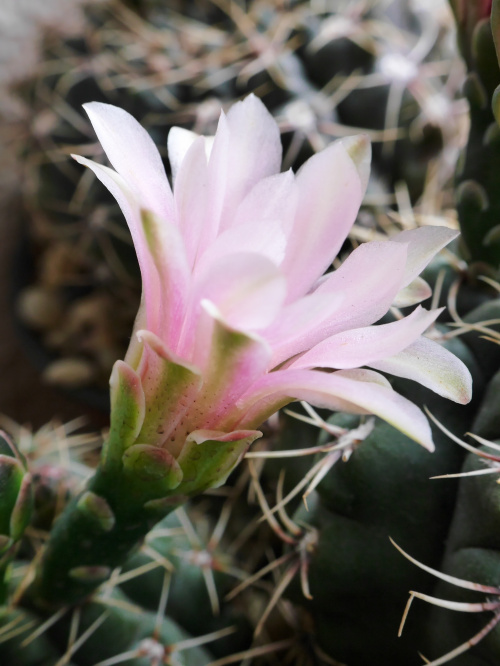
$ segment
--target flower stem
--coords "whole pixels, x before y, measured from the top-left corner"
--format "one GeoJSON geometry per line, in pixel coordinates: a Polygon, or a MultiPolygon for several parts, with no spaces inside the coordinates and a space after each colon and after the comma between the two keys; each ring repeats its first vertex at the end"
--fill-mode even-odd
{"type": "Polygon", "coordinates": [[[71,501],[57,520],[45,549],[34,581],[28,591],[29,600],[39,606],[52,608],[80,602],[111,576],[113,570],[123,564],[131,551],[137,547],[155,523],[181,503],[173,496],[171,505],[161,484],[130,477],[121,466],[106,466],[102,465],[80,495],[71,501]],[[160,511],[152,509],[148,502],[162,499],[160,511]]]}

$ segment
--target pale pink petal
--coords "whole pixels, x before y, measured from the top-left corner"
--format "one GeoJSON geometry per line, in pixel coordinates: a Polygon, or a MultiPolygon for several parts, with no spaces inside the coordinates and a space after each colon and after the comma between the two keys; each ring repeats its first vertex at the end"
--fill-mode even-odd
{"type": "Polygon", "coordinates": [[[148,329],[162,336],[171,349],[176,349],[182,321],[186,308],[186,300],[189,289],[189,274],[183,243],[177,228],[167,220],[159,220],[152,212],[139,209],[135,196],[121,176],[111,169],[103,166],[79,156],[73,156],[78,162],[90,168],[116,199],[128,223],[138,258],[142,277],[145,315],[148,329]]]}
{"type": "Polygon", "coordinates": [[[374,241],[361,244],[351,253],[337,270],[327,275],[314,293],[324,294],[341,293],[348,296],[348,301],[357,303],[357,308],[349,317],[349,328],[361,325],[356,322],[373,323],[386,312],[390,304],[386,306],[389,294],[397,293],[404,278],[404,273],[407,260],[407,247],[403,244],[395,244],[389,241],[374,241]]]}
{"type": "Polygon", "coordinates": [[[313,293],[285,307],[276,323],[267,330],[263,334],[273,348],[273,367],[297,354],[309,349],[326,338],[336,333],[372,324],[382,317],[388,310],[401,285],[406,263],[406,247],[402,244],[374,241],[362,245],[355,249],[338,269],[329,275],[313,293]]]}
{"type": "Polygon", "coordinates": [[[367,365],[403,350],[416,340],[435,320],[444,308],[431,311],[427,311],[419,306],[408,316],[398,321],[386,324],[353,329],[334,335],[321,342],[303,355],[288,367],[293,368],[335,368],[339,369],[356,368],[360,366],[367,365]]]}
{"type": "Polygon", "coordinates": [[[393,305],[398,308],[408,307],[419,303],[432,296],[432,290],[426,281],[419,277],[417,277],[409,284],[399,291],[394,300],[393,305]]]}
{"type": "Polygon", "coordinates": [[[160,284],[160,320],[158,329],[148,328],[160,336],[171,351],[177,352],[184,318],[186,314],[191,286],[191,277],[182,237],[178,228],[167,221],[159,218],[148,210],[141,210],[141,219],[150,254],[157,268],[160,284]]]}
{"type": "Polygon", "coordinates": [[[212,334],[209,340],[205,339],[205,345],[208,349],[208,354],[204,362],[204,382],[203,395],[197,402],[196,409],[204,413],[203,420],[199,423],[205,428],[220,427],[232,429],[231,425],[222,425],[227,415],[234,407],[237,401],[243,393],[263,375],[269,362],[270,350],[265,341],[255,334],[246,334],[232,328],[213,310],[208,313],[213,319],[212,334]]]}
{"type": "Polygon", "coordinates": [[[145,296],[143,288],[141,295],[141,299],[134,323],[133,328],[124,361],[128,365],[135,371],[139,367],[143,349],[143,345],[138,341],[136,336],[138,331],[141,330],[146,329],[148,324],[147,320],[145,296]]]}
{"type": "Polygon", "coordinates": [[[355,165],[341,141],[337,141],[321,152],[310,158],[301,168],[296,177],[296,185],[298,193],[298,205],[293,227],[290,236],[283,268],[289,279],[288,303],[306,294],[314,283],[327,269],[339,251],[356,217],[362,198],[361,182],[355,165]]]}
{"type": "Polygon", "coordinates": [[[286,294],[286,281],[276,266],[267,258],[257,254],[241,252],[226,256],[208,270],[196,276],[196,286],[197,300],[205,299],[215,304],[221,316],[228,325],[243,331],[259,330],[268,326],[276,317],[283,304],[286,294]]]}
{"type": "Polygon", "coordinates": [[[452,240],[458,236],[459,232],[442,226],[428,226],[415,229],[403,231],[391,238],[391,242],[408,244],[408,260],[405,272],[405,276],[402,287],[404,287],[410,284],[422,271],[436,254],[452,240]]]}
{"type": "Polygon", "coordinates": [[[472,394],[472,379],[469,371],[463,363],[453,354],[436,342],[422,336],[415,342],[404,350],[395,355],[368,365],[378,370],[416,381],[438,394],[461,404],[466,404],[470,401],[472,394]]]}
{"type": "Polygon", "coordinates": [[[205,301],[195,322],[196,329],[194,339],[189,346],[192,362],[202,369],[204,381],[203,390],[185,424],[187,432],[203,427],[216,427],[232,430],[231,424],[227,425],[225,419],[227,412],[234,410],[237,399],[264,374],[269,362],[271,351],[266,342],[256,334],[248,334],[233,328],[224,321],[214,305],[205,301]]]}
{"type": "Polygon", "coordinates": [[[285,252],[287,237],[278,220],[272,221],[264,219],[256,219],[255,221],[247,222],[223,231],[217,238],[206,250],[201,256],[197,268],[201,271],[208,271],[211,265],[215,265],[225,258],[241,251],[255,254],[266,258],[276,266],[280,264],[285,252]]]}
{"type": "Polygon", "coordinates": [[[280,220],[280,225],[288,235],[291,230],[296,209],[298,194],[295,184],[295,177],[291,169],[286,172],[272,175],[261,180],[257,183],[243,200],[236,212],[234,222],[235,227],[241,224],[249,223],[258,219],[267,220],[271,223],[280,220]]]}
{"type": "Polygon", "coordinates": [[[210,212],[208,208],[208,172],[205,148],[204,137],[197,137],[187,151],[182,162],[178,168],[174,189],[174,195],[178,224],[184,239],[188,261],[191,269],[196,262],[200,248],[205,248],[208,239],[214,235],[210,228],[215,223],[210,217],[210,212]]]}
{"type": "Polygon", "coordinates": [[[214,226],[208,239],[209,244],[213,242],[219,232],[220,222],[226,194],[230,151],[230,132],[225,114],[221,111],[216,133],[208,162],[208,176],[209,180],[208,191],[208,206],[214,226]]]}
{"type": "Polygon", "coordinates": [[[362,197],[365,194],[369,180],[371,168],[371,145],[367,135],[360,134],[352,136],[345,137],[340,140],[346,150],[355,163],[361,183],[362,191],[362,197]]]}
{"type": "Polygon", "coordinates": [[[272,403],[265,406],[266,399],[279,403],[285,397],[306,401],[321,408],[340,409],[347,411],[373,413],[389,423],[431,451],[434,449],[431,431],[428,421],[419,408],[383,383],[367,370],[357,370],[355,374],[350,371],[340,371],[329,373],[312,370],[293,370],[289,369],[270,373],[247,391],[238,402],[241,409],[249,408],[241,422],[250,423],[264,416],[268,416],[272,411],[266,414],[261,411],[264,405],[266,409],[272,410],[272,403]]]}
{"type": "Polygon", "coordinates": [[[284,307],[275,322],[267,329],[261,333],[274,350],[270,368],[276,367],[285,361],[310,348],[339,329],[341,325],[341,319],[337,317],[337,313],[341,311],[344,301],[344,295],[340,293],[332,294],[318,294],[314,293],[306,296],[284,307]]]}
{"type": "Polygon", "coordinates": [[[199,262],[199,270],[205,270],[208,265],[218,262],[224,256],[241,251],[258,253],[268,258],[277,265],[281,263],[285,255],[288,234],[293,217],[293,212],[296,202],[293,173],[290,171],[285,173],[271,176],[259,182],[246,197],[236,212],[233,226],[222,232],[206,250],[206,244],[202,244],[205,250],[199,262]]]}
{"type": "Polygon", "coordinates": [[[187,152],[199,136],[195,132],[179,127],[172,127],[169,132],[167,140],[167,150],[172,173],[172,180],[175,186],[177,174],[181,164],[187,152]]]}
{"type": "MultiPolygon", "coordinates": [[[[274,371],[267,377],[263,377],[246,391],[233,411],[237,418],[233,424],[243,423],[256,425],[261,423],[267,418],[286,405],[296,400],[284,391],[269,391],[262,397],[259,392],[262,382],[266,383],[269,377],[276,378],[277,373],[281,378],[284,371],[274,371]]],[[[344,375],[357,381],[370,381],[388,389],[392,390],[390,383],[384,376],[371,370],[359,369],[338,371],[339,376],[344,375]]],[[[344,411],[359,414],[369,414],[367,410],[346,400],[339,396],[328,396],[328,409],[336,411],[344,411]]],[[[315,371],[308,371],[314,375],[315,371]]]]}
{"type": "Polygon", "coordinates": [[[115,106],[96,102],[84,105],[99,140],[109,160],[116,171],[121,175],[135,195],[141,207],[149,209],[161,218],[173,221],[173,198],[160,155],[152,139],[146,131],[129,113],[115,106]]]}
{"type": "Polygon", "coordinates": [[[80,156],[71,155],[76,161],[92,170],[97,177],[116,199],[124,215],[130,230],[141,272],[144,302],[147,326],[150,330],[158,332],[160,328],[162,296],[162,290],[158,271],[152,259],[147,241],[145,237],[141,219],[141,214],[138,203],[128,184],[121,176],[111,169],[80,156]]]}
{"type": "Polygon", "coordinates": [[[209,343],[212,337],[214,320],[221,322],[224,326],[237,330],[242,334],[252,336],[254,331],[259,331],[275,319],[281,308],[286,294],[286,281],[277,268],[270,260],[257,254],[247,253],[239,253],[225,256],[218,263],[211,265],[205,270],[196,273],[187,314],[182,331],[178,353],[203,368],[206,366],[210,348],[209,343]]]}
{"type": "MultiPolygon", "coordinates": [[[[227,114],[226,123],[229,136],[224,171],[224,200],[220,228],[223,230],[233,225],[235,213],[239,205],[255,184],[264,178],[280,171],[282,150],[279,130],[276,123],[262,102],[252,94],[243,100],[233,105],[227,114]]],[[[215,154],[220,126],[217,131],[211,158],[215,154]]],[[[212,168],[212,159],[209,164],[212,168]]]]}

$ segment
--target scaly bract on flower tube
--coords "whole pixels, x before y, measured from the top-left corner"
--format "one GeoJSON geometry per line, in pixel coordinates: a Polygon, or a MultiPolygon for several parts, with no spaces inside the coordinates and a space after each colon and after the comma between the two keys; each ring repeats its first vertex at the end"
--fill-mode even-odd
{"type": "Polygon", "coordinates": [[[394,391],[380,371],[416,380],[441,395],[464,404],[471,399],[471,377],[462,362],[435,342],[421,336],[441,312],[417,307],[407,317],[391,323],[375,325],[392,305],[413,306],[430,295],[430,288],[417,276],[431,258],[457,234],[445,227],[426,227],[400,233],[390,240],[368,242],[356,248],[337,270],[327,272],[353,225],[369,178],[370,146],[364,135],[338,140],[308,160],[297,173],[281,171],[281,142],[277,125],[260,100],[251,95],[221,115],[215,137],[202,137],[181,128],[172,128],[167,142],[173,182],[171,189],[158,150],[145,130],[125,110],[95,102],[84,106],[114,170],[78,156],[74,159],[91,168],[118,201],[130,228],[142,273],[143,297],[126,360],[117,362],[112,377],[112,423],[110,440],[126,464],[169,470],[168,483],[188,494],[222,482],[259,433],[255,429],[281,406],[298,398],[334,410],[378,415],[432,451],[433,445],[429,423],[419,408],[394,391]],[[216,451],[226,451],[214,466],[195,462],[216,451]]]}

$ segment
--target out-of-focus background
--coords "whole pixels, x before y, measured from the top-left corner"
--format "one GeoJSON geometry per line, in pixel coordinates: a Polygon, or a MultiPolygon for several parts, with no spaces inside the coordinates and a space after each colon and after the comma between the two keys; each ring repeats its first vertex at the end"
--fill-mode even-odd
{"type": "Polygon", "coordinates": [[[63,392],[54,389],[41,379],[40,369],[28,355],[13,321],[13,312],[15,308],[15,274],[25,226],[23,201],[25,182],[23,171],[24,156],[20,147],[30,130],[32,117],[24,102],[17,95],[16,85],[35,77],[44,53],[44,42],[49,34],[62,41],[68,35],[77,34],[83,29],[84,21],[79,0],[47,0],[42,3],[32,0],[3,0],[0,9],[0,211],[0,377],[0,411],[16,420],[39,426],[55,415],[65,419],[76,417],[83,411],[81,405],[63,392]]]}
{"type": "Polygon", "coordinates": [[[100,159],[101,152],[80,105],[94,99],[123,106],[147,127],[166,159],[166,138],[171,125],[181,125],[205,134],[214,131],[220,110],[253,91],[260,96],[277,119],[283,134],[284,168],[294,167],[338,137],[365,131],[374,143],[374,169],[365,202],[345,253],[356,243],[424,223],[457,226],[449,187],[458,151],[467,136],[467,106],[460,94],[465,69],[457,53],[451,11],[446,0],[191,0],[132,0],[125,2],[102,0],[3,0],[0,9],[0,203],[0,412],[37,427],[54,416],[66,421],[84,412],[97,428],[106,422],[107,382],[112,364],[125,351],[140,293],[139,275],[126,227],[113,202],[94,179],[70,158],[71,151],[100,159]]]}

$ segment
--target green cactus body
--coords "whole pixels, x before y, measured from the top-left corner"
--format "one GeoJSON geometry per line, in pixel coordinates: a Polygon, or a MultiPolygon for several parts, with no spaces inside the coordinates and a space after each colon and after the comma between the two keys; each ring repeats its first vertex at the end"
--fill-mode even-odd
{"type": "MultiPolygon", "coordinates": [[[[88,635],[75,650],[72,656],[78,666],[93,666],[98,662],[125,654],[129,657],[122,662],[130,666],[147,666],[156,658],[162,658],[166,664],[175,663],[181,666],[205,666],[213,659],[204,648],[196,647],[177,652],[176,645],[191,637],[176,623],[167,617],[158,620],[155,612],[149,612],[131,604],[129,599],[117,588],[95,600],[82,605],[79,611],[78,636],[88,635]]],[[[50,629],[49,636],[53,642],[63,645],[67,639],[70,624],[72,620],[72,613],[68,613],[50,629]]]]}
{"type": "MultiPolygon", "coordinates": [[[[346,464],[338,462],[318,487],[318,500],[308,513],[301,507],[296,518],[318,528],[319,542],[309,564],[309,579],[313,600],[305,603],[314,615],[320,647],[335,659],[350,666],[364,666],[368,663],[420,664],[416,647],[424,647],[427,607],[418,607],[402,638],[396,637],[409,588],[432,592],[433,580],[402,558],[389,541],[389,536],[418,559],[438,568],[443,554],[445,535],[451,520],[457,487],[454,481],[429,480],[429,477],[460,470],[463,452],[437,428],[432,429],[437,451],[430,455],[386,423],[377,421],[373,431],[352,454],[346,464]]],[[[397,390],[421,405],[426,404],[437,418],[453,430],[460,432],[467,428],[476,405],[458,410],[426,389],[404,380],[396,380],[397,390]]],[[[475,378],[480,394],[481,374],[470,352],[463,343],[454,339],[452,349],[468,364],[475,378]]],[[[336,415],[330,422],[349,428],[355,427],[360,417],[336,415]]]]}
{"type": "MultiPolygon", "coordinates": [[[[17,609],[10,611],[3,609],[0,615],[0,663],[10,666],[46,666],[57,663],[61,659],[62,654],[44,633],[30,641],[31,635],[41,626],[42,620],[28,611],[17,609]],[[8,637],[10,632],[12,637],[8,637]],[[12,630],[8,631],[10,626],[12,630]]],[[[71,666],[72,662],[68,662],[68,666],[71,666]]]]}
{"type": "MultiPolygon", "coordinates": [[[[232,567],[237,567],[237,563],[220,549],[215,553],[192,544],[188,538],[176,513],[172,513],[159,523],[155,531],[172,531],[172,536],[154,536],[154,531],[147,540],[148,548],[153,550],[157,556],[166,558],[174,567],[173,572],[167,574],[170,578],[166,613],[175,618],[187,631],[194,635],[208,633],[233,626],[237,631],[229,636],[217,640],[210,644],[210,650],[216,657],[223,657],[244,650],[251,644],[252,632],[251,627],[240,603],[231,605],[223,601],[225,596],[235,585],[235,577],[225,572],[232,567]],[[204,573],[204,568],[210,570],[214,585],[218,607],[214,608],[207,587],[207,578],[204,573]]],[[[161,566],[124,582],[121,587],[133,602],[152,610],[157,608],[159,603],[166,570],[161,566]]],[[[144,553],[135,553],[126,563],[122,571],[132,573],[140,567],[150,564],[154,560],[144,553]]]]}
{"type": "MultiPolygon", "coordinates": [[[[445,574],[483,585],[498,586],[500,559],[500,490],[497,473],[461,479],[454,515],[447,542],[446,554],[441,569],[445,574]]],[[[444,609],[433,609],[429,626],[430,641],[433,653],[427,656],[438,656],[454,648],[471,638],[492,619],[491,613],[459,613],[444,609]]],[[[457,666],[494,666],[500,658],[500,627],[496,626],[469,654],[456,659],[457,666]]],[[[477,592],[465,590],[440,581],[435,590],[435,596],[453,601],[479,603],[488,599],[495,600],[495,595],[477,592]]],[[[468,454],[463,468],[464,472],[484,470],[489,463],[475,454],[468,454]]],[[[491,449],[482,446],[482,452],[492,453],[491,449]]]]}

